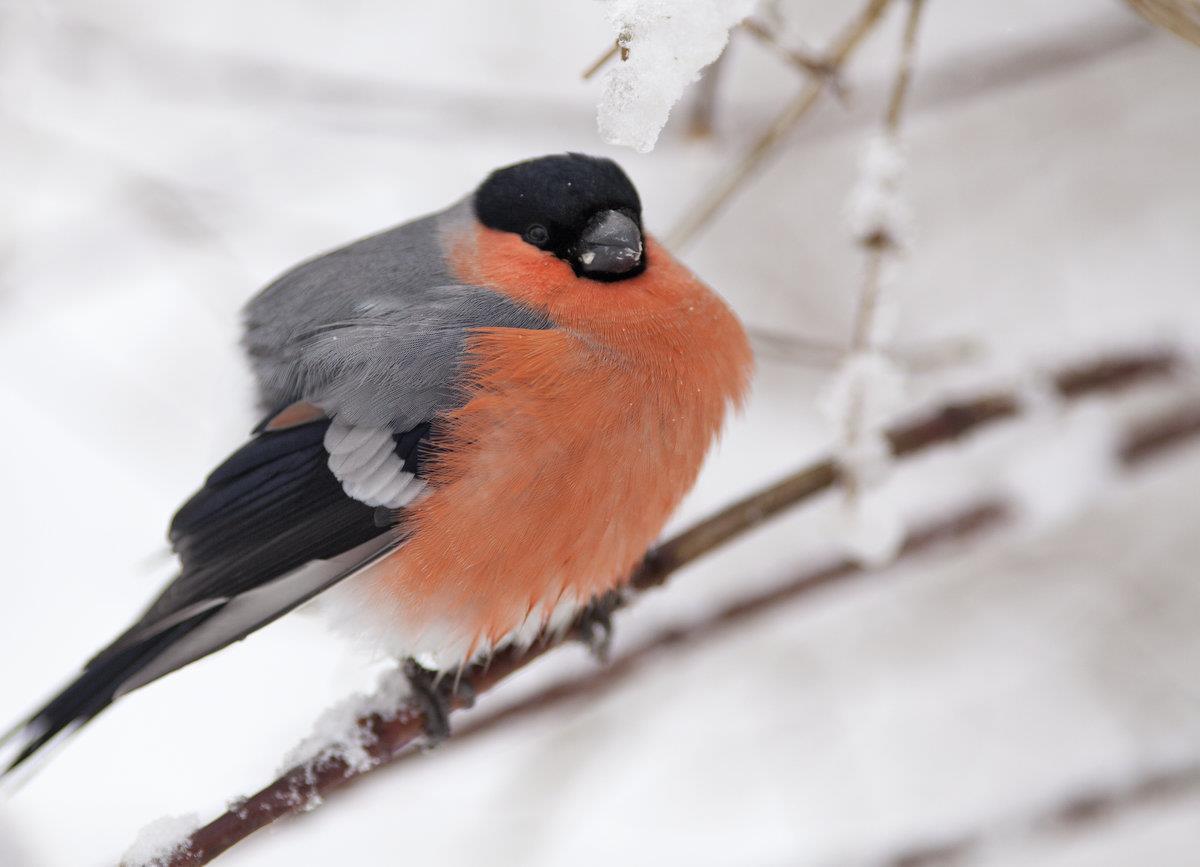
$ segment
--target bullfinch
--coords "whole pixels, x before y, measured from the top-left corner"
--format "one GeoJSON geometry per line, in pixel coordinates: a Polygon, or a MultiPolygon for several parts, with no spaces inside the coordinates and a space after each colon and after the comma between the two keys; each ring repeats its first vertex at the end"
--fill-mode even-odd
{"type": "Polygon", "coordinates": [[[74,681],[5,737],[9,772],[57,737],[77,729],[124,695],[244,637],[322,593],[339,603],[346,619],[409,664],[410,677],[459,670],[505,647],[526,648],[539,636],[562,630],[626,580],[693,482],[730,406],[743,399],[752,363],[746,334],[726,304],[643,230],[640,197],[625,173],[611,160],[572,153],[542,157],[496,170],[468,197],[445,209],[301,263],[262,290],[246,307],[244,339],[265,420],[176,513],[168,529],[179,572],[128,629],[86,663],[74,681]]]}

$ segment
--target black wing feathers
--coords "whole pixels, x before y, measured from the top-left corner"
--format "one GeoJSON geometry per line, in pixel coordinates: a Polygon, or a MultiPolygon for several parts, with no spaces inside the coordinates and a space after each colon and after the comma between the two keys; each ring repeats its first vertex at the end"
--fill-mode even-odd
{"type": "Polygon", "coordinates": [[[329,422],[313,423],[275,433],[260,434],[228,458],[207,477],[204,487],[192,497],[178,510],[171,523],[168,535],[173,544],[191,529],[198,529],[205,521],[242,496],[264,494],[272,483],[281,481],[289,475],[289,470],[307,465],[315,458],[323,458],[323,438],[329,422]]]}
{"type": "Polygon", "coordinates": [[[150,639],[119,650],[110,648],[93,659],[77,678],[11,736],[25,733],[28,737],[0,775],[13,771],[70,726],[84,725],[111,704],[117,687],[194,626],[186,622],[167,629],[150,639]]]}
{"type": "Polygon", "coordinates": [[[425,459],[426,450],[433,433],[432,424],[425,422],[403,433],[394,436],[397,455],[403,459],[405,471],[412,473],[418,477],[422,475],[422,464],[425,459]]]}
{"type": "MultiPolygon", "coordinates": [[[[7,767],[11,771],[65,729],[88,721],[110,704],[126,684],[136,685],[159,677],[172,650],[203,634],[196,629],[221,624],[221,612],[234,597],[269,584],[315,560],[329,560],[376,539],[382,544],[396,538],[397,512],[372,508],[346,495],[329,467],[323,439],[331,421],[325,419],[277,431],[261,431],[210,474],[202,488],[177,511],[168,534],[180,561],[180,572],[133,626],[88,662],[80,676],[16,731],[0,740],[19,739],[16,756],[7,767]]],[[[311,596],[307,591],[289,597],[285,593],[278,609],[228,633],[217,630],[218,638],[173,667],[235,641],[311,596]]],[[[421,457],[431,433],[429,423],[394,436],[397,452],[410,472],[419,473],[421,457]]],[[[329,583],[345,576],[337,567],[330,572],[329,583]]]]}
{"type": "Polygon", "coordinates": [[[347,496],[328,466],[323,440],[330,421],[324,420],[277,432],[261,433],[211,473],[203,488],[178,511],[168,533],[181,563],[181,575],[147,611],[144,620],[163,616],[206,598],[229,597],[279,577],[313,559],[328,559],[367,541],[382,532],[375,520],[375,509],[347,496]]]}

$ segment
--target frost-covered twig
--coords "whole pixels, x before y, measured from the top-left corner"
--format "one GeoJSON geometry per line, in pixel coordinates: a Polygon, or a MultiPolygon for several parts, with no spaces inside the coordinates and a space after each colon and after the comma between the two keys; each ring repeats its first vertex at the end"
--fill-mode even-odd
{"type": "MultiPolygon", "coordinates": [[[[406,706],[393,713],[372,713],[358,721],[352,756],[324,753],[317,760],[301,763],[287,770],[280,778],[194,833],[170,864],[174,867],[205,864],[249,835],[280,818],[309,809],[345,783],[391,761],[421,736],[424,721],[419,711],[406,706]]],[[[633,577],[621,605],[626,605],[641,592],[662,584],[676,571],[723,544],[838,483],[837,463],[831,458],[817,462],[729,506],[656,547],[633,577]]],[[[887,436],[893,455],[904,456],[959,439],[970,432],[1020,413],[1020,401],[1015,393],[1002,392],[956,403],[889,430],[887,436]]],[[[1120,389],[1145,381],[1163,379],[1177,364],[1175,354],[1161,351],[1116,356],[1062,371],[1052,379],[1052,386],[1065,400],[1120,389]]],[[[497,655],[486,668],[469,670],[463,676],[478,696],[557,645],[552,642],[537,644],[523,656],[509,651],[497,655]]]]}
{"type": "Polygon", "coordinates": [[[865,562],[882,563],[893,557],[902,541],[903,530],[899,515],[868,490],[878,484],[890,460],[881,424],[899,407],[904,375],[885,352],[886,328],[895,318],[882,313],[885,289],[892,276],[888,273],[902,244],[905,210],[898,194],[904,166],[899,138],[902,115],[911,82],[916,50],[916,37],[924,0],[910,0],[900,51],[880,134],[869,143],[860,180],[852,198],[851,221],[864,257],[864,273],[848,354],[831,386],[830,413],[839,435],[839,457],[845,482],[846,545],[865,562]]]}

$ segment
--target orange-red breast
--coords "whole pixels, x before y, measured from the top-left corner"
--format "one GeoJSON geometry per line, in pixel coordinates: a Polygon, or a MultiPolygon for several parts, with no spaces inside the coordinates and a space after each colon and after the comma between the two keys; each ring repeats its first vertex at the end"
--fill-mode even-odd
{"type": "Polygon", "coordinates": [[[219,466],[173,519],[169,535],[180,562],[179,574],[129,629],[87,663],[77,679],[6,738],[11,770],[60,733],[86,722],[122,695],[237,640],[324,591],[351,604],[354,628],[370,631],[392,651],[442,670],[456,668],[511,644],[526,645],[544,630],[561,629],[589,602],[622,584],[692,484],[730,406],[743,397],[752,363],[745,333],[725,303],[643,230],[640,197],[622,170],[609,160],[568,153],[497,169],[472,195],[449,208],[310,260],[278,278],[247,305],[245,341],[267,416],[250,441],[219,466]]]}

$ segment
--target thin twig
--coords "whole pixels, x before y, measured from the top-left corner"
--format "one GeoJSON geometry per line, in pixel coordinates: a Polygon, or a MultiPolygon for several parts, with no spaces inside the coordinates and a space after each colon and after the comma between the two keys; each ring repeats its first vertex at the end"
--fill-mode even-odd
{"type": "Polygon", "coordinates": [[[1192,403],[1176,407],[1159,416],[1139,424],[1126,437],[1121,446],[1121,461],[1127,465],[1136,466],[1143,461],[1200,435],[1200,404],[1192,403]]]}
{"type": "MultiPolygon", "coordinates": [[[[876,345],[876,322],[884,286],[884,271],[897,246],[897,240],[885,225],[858,240],[865,257],[865,269],[851,337],[850,356],[881,348],[876,345]]],[[[885,134],[893,144],[899,135],[902,114],[911,82],[916,50],[916,35],[925,0],[909,0],[909,7],[902,38],[901,50],[883,122],[885,134]]],[[[853,380],[845,415],[842,420],[844,441],[853,449],[861,445],[870,434],[866,417],[867,385],[860,377],[853,380]]],[[[846,488],[847,501],[853,503],[862,495],[865,482],[855,473],[849,473],[846,488]]]]}
{"type": "Polygon", "coordinates": [[[770,358],[812,367],[825,368],[832,368],[845,357],[846,349],[844,344],[805,335],[800,335],[761,326],[748,326],[747,329],[756,358],[770,358]]]}
{"type": "Polygon", "coordinates": [[[753,18],[746,18],[741,25],[741,29],[751,35],[762,44],[768,47],[780,57],[806,74],[819,79],[828,79],[833,77],[836,71],[829,61],[821,57],[782,44],[774,30],[764,23],[753,18]]]}
{"type": "MultiPolygon", "coordinates": [[[[895,249],[896,241],[885,229],[860,240],[866,255],[865,277],[851,341],[852,351],[861,351],[869,347],[882,286],[882,276],[888,254],[895,249]]],[[[900,55],[893,81],[883,122],[886,135],[893,140],[899,135],[903,110],[910,87],[915,59],[917,33],[924,0],[909,0],[909,11],[905,24],[900,55]]]]}
{"type": "Polygon", "coordinates": [[[895,134],[899,131],[902,114],[910,87],[915,58],[917,32],[925,0],[909,0],[909,13],[906,20],[902,43],[901,57],[893,84],[885,117],[885,126],[889,133],[895,134]]]}
{"type": "Polygon", "coordinates": [[[866,257],[864,276],[850,340],[850,349],[852,353],[864,350],[872,343],[872,330],[878,309],[879,296],[882,282],[882,273],[885,262],[885,244],[876,242],[877,236],[873,236],[864,242],[866,257]]]}
{"type": "Polygon", "coordinates": [[[806,84],[800,94],[785,107],[737,164],[706,191],[704,198],[699,204],[688,209],[681,221],[666,234],[666,246],[677,251],[688,243],[713,217],[732,195],[755,170],[766,156],[770,154],[784,137],[814,106],[824,86],[820,81],[806,84]]]}
{"type": "Polygon", "coordinates": [[[613,45],[604,53],[595,60],[582,74],[583,80],[588,80],[596,74],[609,62],[616,57],[621,47],[619,41],[614,41],[613,45]]]}
{"type": "MultiPolygon", "coordinates": [[[[766,358],[816,369],[831,369],[844,360],[849,350],[846,344],[759,326],[747,326],[756,358],[766,358]]],[[[942,340],[905,346],[894,344],[880,349],[881,353],[893,359],[910,373],[920,374],[960,365],[979,357],[982,349],[978,342],[964,338],[949,338],[942,340]]]]}
{"type": "MultiPolygon", "coordinates": [[[[394,717],[371,716],[359,722],[371,767],[365,768],[335,756],[292,768],[278,780],[192,834],[187,848],[170,861],[171,867],[206,864],[239,841],[278,819],[304,810],[354,778],[391,761],[422,734],[424,719],[419,711],[408,707],[394,717]]],[[[663,543],[648,555],[629,583],[634,592],[662,585],[672,573],[732,539],[838,483],[835,461],[827,458],[737,502],[663,543]]],[[[903,456],[956,440],[986,425],[1018,415],[1020,404],[1015,393],[998,393],[950,405],[887,432],[893,454],[903,456]]],[[[1163,378],[1177,366],[1175,354],[1159,351],[1106,358],[1092,364],[1066,369],[1053,378],[1053,385],[1064,399],[1122,389],[1143,381],[1163,378]]],[[[497,655],[486,669],[472,668],[463,677],[478,696],[554,647],[555,641],[537,645],[524,655],[509,651],[497,655]]],[[[638,594],[631,592],[622,605],[638,594]]],[[[456,697],[455,708],[463,706],[456,697]]]]}
{"type": "MultiPolygon", "coordinates": [[[[734,166],[708,189],[699,203],[687,211],[683,220],[664,236],[668,247],[678,249],[691,240],[712,218],[743,183],[775,149],[796,124],[808,114],[825,88],[829,77],[819,77],[806,83],[799,94],[791,100],[734,166]]],[[[835,75],[878,22],[891,0],[868,0],[867,4],[836,40],[827,54],[827,62],[835,75]]]]}
{"type": "Polygon", "coordinates": [[[1200,0],[1126,0],[1129,6],[1150,22],[1173,33],[1195,45],[1200,46],[1200,0]]]}

